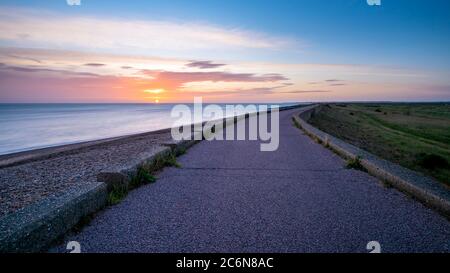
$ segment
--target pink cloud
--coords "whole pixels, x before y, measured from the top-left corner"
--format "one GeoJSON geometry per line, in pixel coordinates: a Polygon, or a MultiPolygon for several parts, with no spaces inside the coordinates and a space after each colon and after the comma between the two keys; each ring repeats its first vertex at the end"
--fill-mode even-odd
{"type": "Polygon", "coordinates": [[[153,82],[157,83],[161,85],[167,85],[162,87],[176,89],[182,86],[183,84],[191,82],[201,82],[205,81],[218,82],[276,82],[280,81],[289,80],[289,79],[280,74],[268,74],[258,75],[250,73],[241,73],[219,72],[179,72],[165,71],[145,70],[141,70],[140,74],[141,73],[145,75],[153,77],[153,82]]]}

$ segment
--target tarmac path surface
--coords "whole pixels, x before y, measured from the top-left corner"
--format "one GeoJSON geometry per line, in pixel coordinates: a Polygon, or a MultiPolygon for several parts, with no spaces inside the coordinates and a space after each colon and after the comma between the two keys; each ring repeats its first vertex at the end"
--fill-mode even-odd
{"type": "Polygon", "coordinates": [[[385,187],[375,178],[364,172],[345,168],[345,162],[338,156],[313,141],[293,125],[291,118],[296,109],[280,112],[280,144],[278,150],[271,152],[260,152],[260,141],[203,141],[189,149],[186,154],[178,158],[181,168],[165,168],[158,176],[157,182],[134,190],[119,204],[103,210],[79,233],[67,235],[62,244],[50,250],[63,252],[68,241],[79,241],[82,252],[336,252],[369,252],[366,248],[368,241],[379,241],[382,252],[450,252],[450,222],[442,216],[394,189],[385,187]]]}

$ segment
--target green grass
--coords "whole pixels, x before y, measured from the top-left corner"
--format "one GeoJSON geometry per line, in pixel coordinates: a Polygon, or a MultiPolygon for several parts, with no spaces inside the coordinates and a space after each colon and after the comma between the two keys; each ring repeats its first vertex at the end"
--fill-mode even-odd
{"type": "Polygon", "coordinates": [[[176,155],[173,153],[168,154],[170,155],[160,156],[156,157],[151,163],[144,167],[148,172],[152,173],[157,171],[165,167],[172,166],[178,168],[182,166],[177,162],[176,155]]]}
{"type": "Polygon", "coordinates": [[[170,166],[180,168],[181,166],[177,161],[176,156],[173,152],[168,155],[162,156],[158,156],[151,162],[140,167],[136,176],[132,180],[130,184],[130,188],[136,188],[143,185],[156,182],[155,173],[164,168],[170,166]]]}
{"type": "Polygon", "coordinates": [[[450,104],[440,103],[362,103],[344,104],[332,104],[322,107],[322,111],[311,118],[310,123],[322,130],[381,157],[406,167],[426,174],[450,186],[450,104]]]}
{"type": "Polygon", "coordinates": [[[361,158],[358,156],[355,158],[347,160],[346,165],[347,168],[350,168],[359,170],[363,171],[367,171],[361,163],[361,158]]]}
{"type": "Polygon", "coordinates": [[[114,205],[119,203],[126,197],[128,193],[128,189],[125,187],[119,186],[115,186],[112,190],[108,195],[108,199],[107,200],[109,205],[114,205]]]}
{"type": "Polygon", "coordinates": [[[173,153],[168,154],[170,155],[158,156],[151,162],[140,167],[139,168],[136,175],[132,178],[129,184],[128,188],[123,186],[115,186],[109,194],[108,197],[108,205],[114,205],[122,201],[127,195],[128,191],[150,183],[155,183],[156,179],[155,174],[160,170],[168,166],[172,166],[178,168],[182,166],[177,162],[176,155],[173,153]]]}
{"type": "Polygon", "coordinates": [[[180,166],[182,165],[178,162],[177,161],[176,156],[173,154],[170,155],[170,156],[166,158],[164,165],[166,166],[170,166],[178,168],[182,167],[180,166]]]}
{"type": "Polygon", "coordinates": [[[139,168],[139,169],[136,176],[133,177],[130,183],[130,189],[133,189],[143,185],[156,182],[156,178],[154,177],[153,172],[149,171],[148,168],[148,167],[143,166],[139,168]]]}

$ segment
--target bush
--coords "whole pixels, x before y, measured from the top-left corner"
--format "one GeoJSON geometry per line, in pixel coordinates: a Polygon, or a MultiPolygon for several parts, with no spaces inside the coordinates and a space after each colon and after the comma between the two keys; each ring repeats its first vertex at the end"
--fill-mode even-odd
{"type": "Polygon", "coordinates": [[[445,168],[449,167],[449,163],[446,159],[439,155],[433,154],[429,154],[421,153],[416,156],[418,165],[426,169],[432,170],[440,168],[445,168]]]}
{"type": "Polygon", "coordinates": [[[361,158],[362,157],[358,156],[357,157],[347,160],[346,167],[349,168],[360,170],[362,171],[366,171],[366,170],[363,165],[362,167],[361,160],[361,158]]]}

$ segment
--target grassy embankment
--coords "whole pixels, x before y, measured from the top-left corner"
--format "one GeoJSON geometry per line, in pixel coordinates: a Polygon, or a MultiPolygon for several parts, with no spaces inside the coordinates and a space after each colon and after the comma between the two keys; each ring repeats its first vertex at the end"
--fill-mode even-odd
{"type": "Polygon", "coordinates": [[[350,104],[333,104],[325,105],[322,111],[309,121],[313,125],[328,133],[381,157],[410,169],[418,171],[430,176],[450,187],[450,104],[439,103],[427,104],[397,104],[354,103],[350,104]]]}

